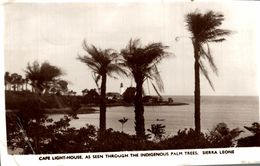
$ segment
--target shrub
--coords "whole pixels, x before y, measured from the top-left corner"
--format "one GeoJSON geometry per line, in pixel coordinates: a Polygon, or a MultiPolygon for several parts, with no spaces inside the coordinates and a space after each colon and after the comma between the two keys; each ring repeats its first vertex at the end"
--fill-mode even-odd
{"type": "Polygon", "coordinates": [[[245,128],[253,134],[254,135],[243,138],[240,138],[238,141],[238,147],[247,147],[260,146],[260,124],[256,122],[254,122],[251,127],[244,126],[244,128],[245,128]]]}
{"type": "Polygon", "coordinates": [[[21,123],[16,120],[21,118],[17,115],[12,114],[11,116],[9,113],[7,120],[8,137],[8,147],[14,150],[17,148],[23,148],[23,154],[48,154],[55,153],[71,153],[88,152],[93,151],[92,145],[95,140],[96,136],[96,130],[94,126],[88,125],[79,129],[76,129],[68,126],[72,118],[66,115],[58,121],[52,123],[52,120],[47,118],[40,120],[40,123],[33,120],[28,121],[26,126],[25,122],[21,123]]]}
{"type": "Polygon", "coordinates": [[[167,149],[185,149],[206,148],[221,148],[232,147],[235,145],[236,139],[242,131],[237,128],[230,130],[225,123],[220,123],[215,127],[214,127],[212,131],[209,132],[209,134],[198,133],[194,130],[192,129],[186,130],[188,129],[180,130],[179,130],[175,136],[166,139],[160,142],[159,141],[160,148],[167,149]]]}
{"type": "Polygon", "coordinates": [[[147,131],[148,131],[152,134],[154,135],[154,140],[156,140],[160,141],[163,137],[165,133],[165,127],[167,126],[160,124],[151,124],[151,129],[147,129],[147,131]]]}
{"type": "Polygon", "coordinates": [[[134,87],[128,87],[123,94],[123,101],[127,103],[133,103],[134,101],[135,94],[136,92],[136,88],[134,87]]]}
{"type": "Polygon", "coordinates": [[[95,152],[101,152],[120,151],[125,151],[144,150],[153,149],[153,147],[156,144],[151,141],[145,140],[140,140],[134,135],[130,135],[122,132],[114,131],[112,130],[114,129],[109,129],[104,133],[104,137],[101,137],[104,139],[98,139],[95,144],[94,149],[95,152]]]}
{"type": "Polygon", "coordinates": [[[241,134],[239,133],[243,132],[243,131],[236,128],[232,130],[229,129],[225,123],[219,123],[207,136],[208,141],[211,143],[211,148],[218,148],[233,147],[235,144],[235,138],[236,138],[241,134]]]}
{"type": "Polygon", "coordinates": [[[74,115],[67,115],[60,119],[59,121],[55,122],[46,115],[44,109],[43,110],[40,101],[39,103],[40,98],[34,98],[20,104],[19,107],[19,111],[7,113],[6,119],[7,127],[7,138],[8,148],[14,150],[17,148],[23,148],[23,154],[31,154],[54,153],[83,152],[92,151],[91,144],[94,140],[96,136],[96,129],[92,126],[87,126],[79,129],[71,128],[69,122],[74,118],[78,118],[74,115]]]}
{"type": "Polygon", "coordinates": [[[195,130],[191,129],[188,130],[186,129],[182,130],[179,130],[175,136],[168,138],[160,142],[160,148],[167,149],[184,149],[203,148],[207,148],[210,146],[210,142],[208,141],[203,133],[197,133],[195,130]]]}

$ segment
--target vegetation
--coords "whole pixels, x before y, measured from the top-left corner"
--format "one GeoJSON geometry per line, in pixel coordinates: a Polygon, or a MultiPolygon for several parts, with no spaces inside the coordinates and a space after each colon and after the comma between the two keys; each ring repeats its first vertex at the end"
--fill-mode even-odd
{"type": "Polygon", "coordinates": [[[84,50],[88,53],[88,55],[82,56],[78,56],[78,60],[79,60],[84,63],[92,70],[94,79],[98,86],[98,82],[101,78],[101,82],[100,103],[100,121],[99,128],[100,126],[101,135],[106,129],[106,101],[105,103],[106,97],[106,86],[107,76],[113,77],[111,73],[125,73],[125,72],[116,62],[117,56],[118,58],[118,54],[115,50],[111,49],[106,49],[104,50],[96,48],[94,45],[88,46],[85,40],[84,39],[83,46],[82,44],[84,50]]]}
{"type": "Polygon", "coordinates": [[[16,73],[14,73],[10,74],[9,72],[5,72],[4,80],[5,86],[5,90],[7,90],[12,91],[10,90],[17,91],[22,91],[24,90],[24,86],[25,84],[25,88],[26,92],[28,90],[27,88],[28,80],[29,82],[28,78],[24,78],[20,75],[16,73]]]}
{"type": "MultiPolygon", "coordinates": [[[[163,45],[162,43],[152,43],[145,46],[141,46],[139,39],[133,40],[131,39],[128,44],[126,48],[121,51],[121,55],[123,56],[124,60],[124,64],[130,71],[135,81],[136,85],[136,92],[134,101],[135,109],[135,126],[136,134],[138,138],[145,138],[144,112],[144,108],[142,100],[143,89],[143,85],[144,81],[148,79],[153,80],[158,84],[159,90],[163,90],[163,83],[160,77],[158,69],[156,65],[168,54],[164,51],[169,47],[163,45]]],[[[151,84],[155,87],[153,83],[151,84]]]]}
{"type": "Polygon", "coordinates": [[[96,90],[97,89],[90,89],[89,91],[88,89],[86,93],[83,97],[84,102],[83,100],[83,102],[87,104],[98,104],[99,102],[98,98],[99,100],[99,95],[96,90]]]}
{"type": "Polygon", "coordinates": [[[236,144],[233,143],[237,142],[234,140],[239,136],[241,132],[244,132],[238,128],[236,128],[232,130],[229,129],[225,123],[220,123],[211,131],[210,132],[208,136],[207,136],[209,141],[213,144],[212,145],[211,147],[221,148],[228,147],[232,147],[236,144]]]}
{"type": "Polygon", "coordinates": [[[152,124],[151,127],[151,129],[147,129],[150,133],[154,135],[154,139],[157,140],[162,140],[163,136],[165,133],[165,127],[167,126],[160,124],[152,124]]]}
{"type": "Polygon", "coordinates": [[[119,121],[122,125],[122,133],[123,131],[124,124],[128,121],[128,119],[124,117],[121,119],[119,119],[119,121]]]}
{"type": "Polygon", "coordinates": [[[35,91],[39,93],[45,92],[48,93],[50,88],[60,82],[61,83],[59,79],[58,78],[62,75],[63,75],[62,71],[58,67],[51,65],[47,62],[42,63],[41,65],[36,61],[34,61],[32,65],[29,62],[25,70],[26,76],[31,82],[31,84],[34,89],[33,91],[35,91]]]}
{"type": "Polygon", "coordinates": [[[244,126],[244,128],[251,132],[254,135],[250,136],[244,138],[240,138],[238,141],[238,147],[251,147],[258,146],[259,148],[260,144],[260,124],[256,122],[254,122],[251,127],[244,126]]]}
{"type": "Polygon", "coordinates": [[[241,131],[237,129],[229,130],[225,124],[218,124],[213,130],[208,133],[198,133],[192,129],[179,130],[177,134],[172,136],[165,136],[164,129],[165,126],[159,125],[151,125],[153,126],[150,131],[159,139],[153,141],[148,139],[140,139],[135,135],[130,135],[122,132],[114,131],[110,129],[105,130],[103,137],[98,137],[99,130],[91,125],[87,125],[78,129],[70,127],[70,120],[77,118],[76,116],[66,115],[58,121],[54,121],[44,114],[44,110],[38,110],[37,101],[32,101],[26,103],[25,103],[19,112],[7,114],[8,147],[14,150],[21,148],[23,149],[22,154],[41,154],[64,153],[96,152],[146,150],[182,149],[205,148],[216,148],[233,147],[236,141],[235,139],[241,131]]]}
{"type": "Polygon", "coordinates": [[[195,61],[194,65],[195,79],[195,96],[194,100],[195,108],[195,129],[199,134],[201,130],[200,119],[200,70],[206,78],[214,91],[213,85],[208,75],[208,72],[204,64],[203,60],[208,61],[212,70],[217,74],[218,71],[214,61],[214,59],[211,53],[209,45],[210,42],[221,42],[225,40],[224,36],[229,35],[231,31],[218,28],[222,25],[224,18],[222,14],[211,11],[204,14],[202,14],[196,11],[197,12],[190,13],[186,15],[186,19],[187,27],[191,34],[191,38],[194,49],[194,57],[195,61]],[[207,49],[203,48],[206,46],[207,49]]]}
{"type": "Polygon", "coordinates": [[[128,87],[123,94],[123,101],[127,103],[133,103],[134,101],[134,100],[136,89],[135,87],[128,87]]]}

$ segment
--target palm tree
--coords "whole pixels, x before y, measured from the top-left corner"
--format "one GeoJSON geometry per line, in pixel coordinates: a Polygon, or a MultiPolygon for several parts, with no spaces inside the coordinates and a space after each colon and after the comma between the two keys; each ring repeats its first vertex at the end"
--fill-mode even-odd
{"type": "MultiPolygon", "coordinates": [[[[149,79],[156,82],[160,91],[164,90],[163,89],[163,83],[160,76],[156,65],[168,54],[164,50],[169,47],[162,45],[162,43],[152,43],[145,46],[141,46],[139,39],[132,40],[132,38],[129,43],[125,49],[121,50],[121,53],[124,59],[124,63],[127,68],[129,68],[130,72],[131,72],[136,84],[136,92],[134,101],[135,109],[135,128],[137,137],[141,139],[145,138],[144,112],[144,108],[142,100],[143,90],[143,84],[145,80],[149,79]]],[[[152,84],[155,89],[155,84],[152,82],[152,84]]]]}
{"type": "Polygon", "coordinates": [[[62,74],[63,76],[63,73],[61,69],[55,66],[51,65],[47,62],[42,63],[41,65],[36,61],[35,60],[31,66],[29,62],[25,71],[26,75],[26,76],[31,82],[33,88],[35,89],[40,93],[41,93],[45,90],[48,90],[51,84],[55,83],[62,74]]]}
{"type": "Polygon", "coordinates": [[[127,118],[123,117],[123,118],[118,120],[122,125],[122,131],[123,133],[123,128],[124,124],[129,120],[127,118]]]}
{"type": "Polygon", "coordinates": [[[112,74],[114,72],[118,74],[122,73],[126,74],[125,72],[116,62],[118,55],[115,50],[111,49],[105,49],[103,50],[99,48],[96,48],[94,45],[88,46],[85,40],[84,40],[82,45],[84,50],[88,53],[88,55],[80,56],[79,55],[77,59],[84,63],[92,70],[94,79],[98,87],[98,82],[101,78],[101,82],[100,103],[100,117],[99,121],[100,133],[102,135],[106,129],[106,86],[107,76],[113,77],[112,74]]]}
{"type": "Polygon", "coordinates": [[[18,86],[18,81],[19,75],[16,73],[12,73],[11,76],[11,80],[12,78],[11,84],[14,86],[12,86],[14,91],[16,91],[18,86]]]}
{"type": "Polygon", "coordinates": [[[10,90],[10,88],[9,88],[12,81],[12,77],[11,77],[9,72],[5,72],[4,80],[5,78],[4,82],[5,80],[5,90],[10,90]]]}
{"type": "Polygon", "coordinates": [[[204,14],[200,13],[196,11],[186,15],[186,19],[187,27],[191,34],[192,43],[194,48],[194,56],[195,62],[194,66],[195,76],[195,90],[194,94],[195,94],[194,100],[195,104],[195,132],[201,132],[200,117],[200,70],[208,81],[214,91],[214,87],[208,75],[208,71],[203,63],[202,58],[208,62],[213,72],[217,74],[218,70],[215,64],[209,47],[209,43],[214,42],[221,42],[225,40],[224,36],[229,35],[231,31],[218,28],[220,27],[225,16],[220,13],[216,13],[212,11],[209,11],[204,14]]]}

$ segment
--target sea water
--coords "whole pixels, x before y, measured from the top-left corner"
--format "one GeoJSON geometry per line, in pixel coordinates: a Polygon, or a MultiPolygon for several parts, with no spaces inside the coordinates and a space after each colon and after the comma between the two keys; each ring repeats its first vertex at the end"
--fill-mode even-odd
{"type": "MultiPolygon", "coordinates": [[[[201,126],[202,132],[208,132],[214,128],[217,124],[223,122],[227,124],[230,129],[238,128],[246,131],[240,135],[242,136],[251,135],[243,126],[250,126],[254,122],[259,122],[259,101],[258,97],[248,96],[239,97],[237,96],[203,96],[201,99],[201,126]]],[[[151,124],[161,124],[165,126],[166,135],[172,135],[176,134],[179,129],[185,129],[194,128],[194,102],[193,96],[171,96],[175,102],[181,102],[188,103],[188,105],[174,106],[145,106],[145,110],[144,114],[145,120],[145,126],[146,130],[151,128],[151,124]]],[[[134,134],[135,132],[134,125],[135,127],[134,118],[134,107],[116,106],[118,107],[108,107],[106,115],[107,115],[106,121],[107,127],[117,131],[123,131],[130,134],[134,134]],[[124,117],[129,120],[122,126],[118,120],[124,117]]],[[[99,127],[99,111],[93,113],[89,114],[78,114],[79,119],[70,121],[71,127],[75,127],[77,128],[84,127],[86,123],[99,127]]],[[[64,115],[50,115],[54,120],[58,120],[64,115]]]]}

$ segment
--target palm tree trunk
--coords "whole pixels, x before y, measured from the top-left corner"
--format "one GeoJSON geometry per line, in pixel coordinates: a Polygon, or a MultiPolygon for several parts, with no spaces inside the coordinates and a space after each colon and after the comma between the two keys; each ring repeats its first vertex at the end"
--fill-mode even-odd
{"type": "Polygon", "coordinates": [[[102,76],[101,88],[100,103],[100,122],[99,127],[100,125],[100,131],[101,135],[103,134],[106,129],[106,100],[105,102],[106,98],[106,76],[107,78],[106,74],[102,76]]]}
{"type": "Polygon", "coordinates": [[[136,92],[134,104],[135,104],[135,126],[136,134],[138,138],[143,139],[145,138],[145,132],[144,115],[144,108],[142,100],[142,87],[143,81],[141,80],[136,79],[136,92]]]}
{"type": "Polygon", "coordinates": [[[194,66],[195,76],[195,90],[194,94],[195,112],[194,116],[195,118],[195,130],[198,134],[199,133],[201,132],[200,115],[200,71],[199,58],[199,54],[198,45],[195,41],[194,43],[194,54],[195,62],[194,66]]]}

